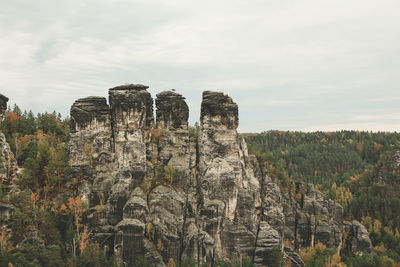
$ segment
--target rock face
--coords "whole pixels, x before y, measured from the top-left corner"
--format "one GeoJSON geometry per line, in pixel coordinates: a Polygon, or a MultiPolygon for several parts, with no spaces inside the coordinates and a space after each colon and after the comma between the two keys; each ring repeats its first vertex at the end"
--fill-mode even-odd
{"type": "Polygon", "coordinates": [[[2,121],[4,117],[4,114],[7,109],[7,103],[9,99],[5,96],[1,94],[0,95],[0,121],[2,121]]]}
{"type": "Polygon", "coordinates": [[[175,182],[182,186],[185,189],[189,182],[190,162],[191,158],[189,146],[189,135],[188,124],[189,110],[184,97],[172,91],[166,91],[157,94],[156,103],[156,128],[153,132],[152,140],[156,147],[153,149],[157,152],[153,156],[156,160],[157,164],[174,168],[176,177],[175,178],[175,182]]]}
{"type": "Polygon", "coordinates": [[[17,182],[17,178],[18,166],[10,147],[6,140],[6,139],[3,133],[0,133],[0,184],[4,186],[3,190],[6,190],[6,192],[13,192],[18,191],[17,182]]]}
{"type": "Polygon", "coordinates": [[[211,200],[219,200],[223,202],[224,206],[222,211],[223,215],[231,220],[234,220],[236,208],[238,204],[238,197],[239,191],[243,186],[243,175],[240,144],[237,134],[238,120],[238,108],[231,98],[222,93],[205,91],[203,94],[203,101],[201,107],[201,132],[199,140],[199,172],[201,192],[204,198],[204,202],[211,200]]]}
{"type": "Polygon", "coordinates": [[[295,188],[295,197],[285,194],[284,197],[284,203],[288,206],[285,215],[286,224],[284,228],[285,237],[289,240],[291,245],[296,249],[313,246],[320,242],[328,247],[342,248],[343,214],[343,208],[338,204],[330,200],[325,200],[320,192],[316,190],[312,184],[296,183],[295,188]]]}
{"type": "Polygon", "coordinates": [[[102,97],[88,97],[75,101],[71,108],[71,130],[69,146],[70,155],[70,164],[84,176],[92,177],[101,171],[105,167],[106,163],[112,161],[111,156],[112,150],[110,112],[106,99],[102,97]]]}
{"type": "Polygon", "coordinates": [[[147,149],[146,145],[150,142],[150,134],[153,121],[153,101],[151,95],[145,90],[149,87],[142,85],[125,85],[109,89],[109,98],[111,111],[113,134],[113,139],[114,143],[113,150],[115,154],[119,169],[128,169],[134,171],[139,175],[145,171],[146,167],[146,153],[147,149]]]}
{"type": "MultiPolygon", "coordinates": [[[[0,183],[4,188],[1,190],[8,192],[14,192],[19,190],[16,184],[17,180],[18,165],[13,153],[11,150],[10,146],[7,142],[5,137],[3,133],[0,133],[0,183]]],[[[7,103],[9,99],[0,93],[0,123],[4,118],[4,114],[7,108],[7,103]]]]}
{"type": "Polygon", "coordinates": [[[400,151],[395,151],[397,152],[393,155],[392,160],[392,165],[394,169],[399,170],[400,168],[400,151]]]}
{"type": "MultiPolygon", "coordinates": [[[[17,177],[18,167],[17,162],[12,151],[11,150],[10,146],[7,142],[5,137],[3,133],[0,133],[0,183],[1,187],[3,193],[11,193],[19,191],[17,184],[17,177]]],[[[13,205],[6,203],[0,203],[0,225],[1,227],[5,226],[5,222],[9,219],[14,209],[13,205]]],[[[0,93],[0,123],[4,118],[4,114],[7,108],[7,103],[9,99],[0,93]]]]}
{"type": "Polygon", "coordinates": [[[82,177],[81,194],[90,207],[89,221],[93,239],[99,242],[109,254],[115,254],[123,266],[133,266],[137,257],[142,256],[157,266],[165,266],[172,257],[176,261],[191,257],[199,265],[205,262],[211,264],[218,258],[230,261],[247,257],[257,265],[269,265],[273,249],[278,247],[293,266],[304,266],[296,250],[321,242],[327,246],[341,249],[346,246],[356,253],[371,253],[371,245],[365,228],[356,223],[343,226],[343,208],[331,200],[324,200],[320,192],[316,191],[313,186],[299,183],[293,186],[293,190],[282,189],[268,177],[265,167],[260,166],[255,156],[248,154],[246,142],[238,137],[238,107],[229,96],[219,92],[203,92],[200,133],[189,134],[188,121],[189,111],[184,97],[174,91],[168,91],[157,94],[156,102],[156,123],[153,127],[153,100],[145,85],[125,85],[109,89],[109,107],[105,98],[93,97],[76,100],[71,109],[71,137],[69,145],[71,164],[82,177]]]}
{"type": "MultiPolygon", "coordinates": [[[[256,248],[264,246],[263,239],[257,239],[258,232],[265,235],[280,236],[276,233],[271,233],[269,226],[266,222],[259,222],[256,211],[261,202],[259,197],[260,185],[253,172],[247,172],[248,155],[246,149],[243,149],[236,130],[238,126],[238,108],[231,98],[223,93],[206,91],[203,95],[203,101],[201,107],[201,130],[198,143],[198,176],[200,195],[200,205],[201,225],[214,240],[215,253],[224,259],[239,258],[246,255],[250,256],[254,255],[256,248]],[[261,231],[256,231],[262,223],[261,231]],[[268,233],[264,233],[263,229],[267,229],[268,233]]],[[[268,244],[278,245],[279,242],[272,242],[268,240],[268,244]]]]}
{"type": "Polygon", "coordinates": [[[360,222],[354,220],[351,222],[344,222],[344,233],[347,237],[345,240],[346,249],[350,252],[356,255],[361,256],[364,254],[373,254],[372,244],[367,230],[360,222]]]}

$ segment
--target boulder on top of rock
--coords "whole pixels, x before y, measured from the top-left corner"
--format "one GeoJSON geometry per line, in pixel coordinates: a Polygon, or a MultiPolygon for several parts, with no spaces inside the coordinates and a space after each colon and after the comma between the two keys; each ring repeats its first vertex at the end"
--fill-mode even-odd
{"type": "Polygon", "coordinates": [[[157,94],[156,103],[157,112],[156,110],[157,118],[157,128],[168,129],[172,128],[176,129],[183,128],[187,128],[188,124],[189,110],[188,106],[185,101],[185,98],[181,95],[173,91],[165,91],[157,94]]]}
{"type": "Polygon", "coordinates": [[[91,96],[91,97],[82,98],[75,101],[71,108],[71,132],[75,132],[81,130],[98,123],[105,124],[110,124],[110,116],[109,107],[107,103],[106,98],[100,97],[91,96]],[[91,125],[92,121],[94,123],[91,125]]]}
{"type": "Polygon", "coordinates": [[[204,91],[203,94],[203,100],[201,106],[201,123],[204,124],[221,124],[231,129],[236,129],[238,126],[238,108],[237,104],[233,102],[232,98],[225,94],[221,92],[204,91]]]}

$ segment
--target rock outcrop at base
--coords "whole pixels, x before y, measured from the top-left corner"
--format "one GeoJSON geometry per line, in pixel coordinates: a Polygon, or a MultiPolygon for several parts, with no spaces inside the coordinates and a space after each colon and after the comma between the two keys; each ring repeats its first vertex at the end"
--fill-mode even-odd
{"type": "Polygon", "coordinates": [[[347,237],[343,239],[345,243],[344,246],[347,250],[347,252],[356,255],[361,256],[365,254],[373,255],[373,249],[371,241],[369,237],[369,234],[367,230],[364,225],[354,219],[352,222],[344,221],[344,235],[347,237]]]}
{"type": "Polygon", "coordinates": [[[282,188],[268,176],[264,166],[260,166],[255,156],[249,155],[245,141],[238,136],[238,106],[230,97],[220,92],[204,91],[201,109],[200,132],[189,133],[188,121],[189,111],[184,97],[172,90],[156,94],[156,124],[153,124],[153,100],[145,85],[125,85],[109,89],[109,107],[104,98],[90,97],[76,101],[71,109],[71,137],[69,145],[71,164],[82,177],[81,194],[91,208],[89,213],[91,236],[110,254],[115,254],[122,266],[133,266],[137,257],[142,256],[157,266],[165,266],[171,258],[177,261],[190,257],[199,265],[205,262],[211,264],[218,258],[230,261],[247,257],[257,265],[269,265],[273,250],[280,249],[292,266],[304,266],[303,262],[296,252],[301,248],[314,245],[319,242],[340,250],[346,247],[355,253],[371,253],[371,243],[365,230],[355,221],[351,225],[343,224],[343,208],[331,200],[324,200],[321,194],[311,185],[299,183],[290,188],[282,188]]]}
{"type": "Polygon", "coordinates": [[[296,183],[295,185],[294,198],[288,194],[284,195],[284,203],[289,205],[285,214],[285,237],[289,239],[295,249],[312,246],[318,243],[322,243],[329,247],[341,247],[343,226],[343,208],[338,204],[330,200],[325,200],[320,192],[316,190],[312,184],[296,183]]]}
{"type": "Polygon", "coordinates": [[[400,151],[396,151],[394,155],[392,157],[392,166],[395,170],[399,170],[400,168],[400,151]]]}

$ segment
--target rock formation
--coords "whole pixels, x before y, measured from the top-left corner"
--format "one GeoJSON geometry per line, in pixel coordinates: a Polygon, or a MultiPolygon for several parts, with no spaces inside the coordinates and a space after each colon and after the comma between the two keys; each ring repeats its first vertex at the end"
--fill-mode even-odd
{"type": "MultiPolygon", "coordinates": [[[[6,138],[2,132],[0,132],[0,182],[2,193],[16,192],[19,191],[16,184],[18,168],[17,162],[11,149],[9,144],[7,143],[6,138]]],[[[2,224],[2,222],[10,217],[12,210],[14,210],[14,206],[10,204],[0,202],[0,227],[2,224]]],[[[4,115],[7,107],[8,98],[1,94],[0,95],[0,122],[4,119],[4,115]]]]}
{"type": "Polygon", "coordinates": [[[189,110],[184,98],[180,95],[172,91],[168,91],[157,94],[156,102],[156,128],[153,132],[152,138],[156,146],[154,158],[156,158],[156,162],[162,166],[171,166],[176,172],[175,182],[179,184],[184,188],[188,185],[189,180],[190,162],[191,158],[189,144],[189,135],[188,124],[189,110]]]}
{"type": "Polygon", "coordinates": [[[313,184],[296,183],[295,196],[294,198],[290,198],[290,196],[286,195],[285,203],[290,205],[285,214],[285,219],[286,223],[285,228],[285,237],[292,241],[295,248],[308,247],[320,242],[324,244],[328,247],[340,247],[342,240],[343,216],[343,208],[338,204],[330,200],[325,200],[320,192],[314,189],[313,184]]]}
{"type": "Polygon", "coordinates": [[[238,107],[229,96],[219,92],[204,91],[201,109],[201,125],[199,135],[190,136],[188,126],[189,110],[184,98],[173,90],[156,94],[156,124],[153,124],[153,100],[145,85],[125,85],[109,89],[109,107],[103,97],[90,97],[78,100],[71,107],[71,135],[69,146],[71,164],[82,178],[81,194],[90,207],[89,221],[92,238],[100,243],[109,254],[115,254],[123,266],[132,266],[139,255],[159,266],[165,266],[171,257],[177,261],[191,257],[198,264],[205,262],[212,263],[218,258],[229,260],[248,258],[257,265],[269,265],[271,251],[278,247],[295,267],[304,265],[297,253],[298,249],[320,243],[340,249],[349,245],[354,253],[371,253],[371,245],[367,232],[358,222],[343,225],[343,211],[342,206],[324,198],[312,185],[296,183],[292,191],[288,188],[283,189],[268,177],[266,167],[260,166],[255,156],[248,154],[246,142],[238,136],[238,107]]]}
{"type": "Polygon", "coordinates": [[[356,255],[361,256],[364,254],[368,254],[372,255],[373,253],[372,244],[367,230],[364,225],[362,225],[359,221],[354,220],[351,222],[344,221],[344,235],[348,237],[344,239],[345,243],[345,248],[350,252],[356,255]]]}
{"type": "Polygon", "coordinates": [[[18,191],[17,185],[16,184],[18,168],[17,162],[12,151],[11,150],[10,146],[7,142],[5,137],[3,133],[0,133],[0,184],[4,187],[2,190],[7,192],[11,192],[18,191]]]}
{"type": "MultiPolygon", "coordinates": [[[[149,87],[141,85],[125,85],[109,89],[109,97],[111,113],[113,133],[113,150],[115,154],[119,169],[131,170],[140,176],[146,169],[146,165],[147,147],[150,142],[150,134],[153,122],[153,101],[151,95],[145,90],[149,87]]],[[[140,177],[133,177],[139,180],[140,177]]]]}
{"type": "Polygon", "coordinates": [[[71,130],[70,137],[71,141],[69,142],[70,148],[70,165],[81,172],[81,176],[87,176],[91,177],[104,169],[107,162],[112,162],[111,156],[112,148],[112,143],[110,139],[111,133],[110,110],[105,98],[101,97],[87,97],[76,101],[71,108],[71,130]]]}
{"type": "MultiPolygon", "coordinates": [[[[18,170],[18,166],[16,160],[12,151],[9,144],[7,143],[6,138],[3,133],[0,132],[0,184],[5,188],[1,189],[7,192],[19,191],[16,185],[17,174],[18,170]]],[[[0,93],[0,123],[4,119],[4,115],[7,108],[7,103],[9,99],[0,93]]]]}
{"type": "Polygon", "coordinates": [[[2,121],[4,116],[4,114],[7,109],[7,103],[9,99],[5,96],[1,94],[0,95],[0,121],[2,121]]]}
{"type": "Polygon", "coordinates": [[[395,170],[399,170],[400,168],[400,151],[396,151],[392,158],[392,166],[395,170]]]}
{"type": "MultiPolygon", "coordinates": [[[[256,209],[261,205],[259,193],[261,185],[252,172],[246,172],[247,154],[240,141],[236,130],[238,126],[238,108],[231,98],[223,93],[205,91],[203,95],[203,101],[201,107],[201,130],[198,143],[198,176],[201,207],[200,211],[202,228],[214,239],[214,253],[223,258],[239,258],[245,255],[252,256],[255,250],[255,243],[261,243],[261,239],[257,240],[258,222],[256,209]]],[[[277,236],[278,240],[273,245],[279,245],[279,234],[270,232],[274,230],[265,223],[260,231],[262,235],[264,230],[268,231],[267,235],[277,236]]],[[[270,238],[267,242],[271,242],[270,238]]]]}

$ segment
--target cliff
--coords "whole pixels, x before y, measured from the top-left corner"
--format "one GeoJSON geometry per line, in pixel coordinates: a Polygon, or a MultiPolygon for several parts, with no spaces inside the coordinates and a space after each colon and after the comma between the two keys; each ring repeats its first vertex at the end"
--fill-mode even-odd
{"type": "Polygon", "coordinates": [[[142,256],[159,266],[165,266],[169,259],[194,258],[197,263],[212,263],[218,258],[231,260],[249,257],[256,265],[268,265],[274,248],[280,248],[294,267],[304,265],[297,253],[299,249],[321,243],[340,250],[347,245],[354,254],[372,253],[372,246],[365,228],[357,221],[343,223],[343,208],[338,204],[324,198],[312,185],[298,183],[284,190],[268,176],[265,166],[260,166],[255,156],[248,154],[246,142],[238,136],[238,105],[228,96],[219,92],[204,91],[201,105],[200,132],[197,136],[190,136],[188,125],[189,110],[184,97],[174,91],[166,91],[156,95],[156,124],[153,115],[153,100],[145,85],[125,85],[109,89],[109,107],[104,97],[90,97],[78,100],[71,106],[71,136],[69,144],[70,163],[82,180],[80,193],[90,208],[89,220],[92,239],[98,242],[108,254],[115,254],[123,266],[132,266],[137,256],[142,256]]]}
{"type": "MultiPolygon", "coordinates": [[[[9,144],[7,143],[6,138],[2,132],[0,132],[0,177],[1,193],[5,195],[11,193],[18,192],[19,190],[17,186],[17,179],[18,167],[17,162],[11,149],[9,144]]],[[[0,226],[3,225],[3,221],[8,219],[14,209],[14,206],[8,203],[4,203],[0,202],[0,226]]],[[[5,112],[7,108],[7,103],[9,99],[0,93],[0,122],[3,121],[5,112]]]]}
{"type": "MultiPolygon", "coordinates": [[[[6,138],[2,132],[0,132],[0,185],[2,185],[2,190],[6,192],[13,192],[18,191],[16,184],[17,174],[18,170],[18,166],[16,160],[12,151],[9,144],[7,143],[6,138]]],[[[7,103],[9,99],[0,93],[0,122],[3,121],[5,112],[7,108],[7,103]]]]}

